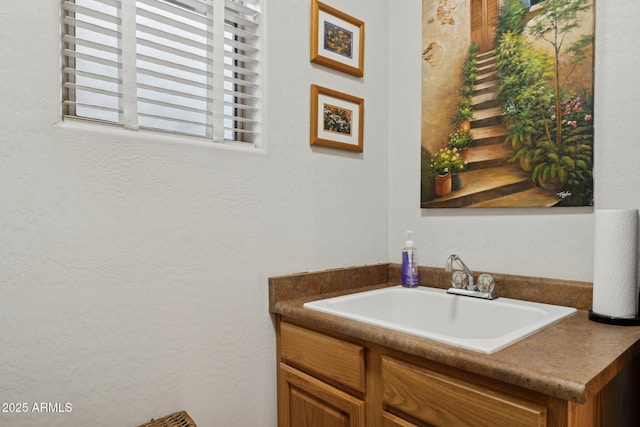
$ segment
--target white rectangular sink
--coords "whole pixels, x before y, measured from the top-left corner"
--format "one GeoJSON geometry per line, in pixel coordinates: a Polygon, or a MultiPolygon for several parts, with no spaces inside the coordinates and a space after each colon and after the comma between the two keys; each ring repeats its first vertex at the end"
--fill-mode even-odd
{"type": "Polygon", "coordinates": [[[503,298],[488,300],[448,294],[442,289],[424,287],[410,288],[396,286],[305,303],[303,307],[310,309],[425,338],[474,351],[489,354],[504,348],[577,311],[575,308],[503,298]]]}

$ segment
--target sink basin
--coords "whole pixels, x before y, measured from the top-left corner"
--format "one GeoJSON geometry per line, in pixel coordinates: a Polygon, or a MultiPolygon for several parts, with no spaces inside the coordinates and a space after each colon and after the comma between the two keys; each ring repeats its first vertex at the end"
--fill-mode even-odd
{"type": "Polygon", "coordinates": [[[490,301],[476,298],[447,294],[445,290],[427,287],[409,288],[397,286],[304,303],[306,308],[429,339],[474,351],[489,354],[504,348],[538,331],[555,322],[576,312],[575,308],[502,298],[490,301]]]}

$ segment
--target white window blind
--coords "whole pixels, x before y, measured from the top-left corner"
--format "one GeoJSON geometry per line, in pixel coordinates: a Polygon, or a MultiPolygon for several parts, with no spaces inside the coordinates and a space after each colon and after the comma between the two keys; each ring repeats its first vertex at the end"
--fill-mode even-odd
{"type": "Polygon", "coordinates": [[[65,117],[74,117],[119,124],[128,129],[150,129],[204,137],[217,141],[236,141],[258,144],[260,101],[259,93],[260,53],[260,0],[63,0],[63,113],[65,117]]]}

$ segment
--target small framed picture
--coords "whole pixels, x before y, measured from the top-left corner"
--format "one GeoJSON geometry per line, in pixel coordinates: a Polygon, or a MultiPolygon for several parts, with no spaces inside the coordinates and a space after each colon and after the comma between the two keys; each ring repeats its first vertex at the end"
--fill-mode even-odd
{"type": "Polygon", "coordinates": [[[311,85],[311,126],[310,137],[311,145],[316,145],[357,152],[363,152],[364,99],[349,95],[333,90],[315,85],[311,85]]]}
{"type": "Polygon", "coordinates": [[[364,70],[364,22],[359,20],[316,0],[312,0],[311,35],[311,61],[362,78],[364,70]]]}

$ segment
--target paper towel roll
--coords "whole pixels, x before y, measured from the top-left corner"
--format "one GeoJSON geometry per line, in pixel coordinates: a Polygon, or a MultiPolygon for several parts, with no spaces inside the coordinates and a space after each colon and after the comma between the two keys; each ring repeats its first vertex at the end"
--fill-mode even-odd
{"type": "Polygon", "coordinates": [[[638,209],[621,209],[617,210],[595,210],[594,263],[593,312],[602,315],[621,318],[631,318],[638,316],[638,290],[637,281],[638,271],[637,267],[638,255],[638,209]]]}

